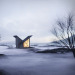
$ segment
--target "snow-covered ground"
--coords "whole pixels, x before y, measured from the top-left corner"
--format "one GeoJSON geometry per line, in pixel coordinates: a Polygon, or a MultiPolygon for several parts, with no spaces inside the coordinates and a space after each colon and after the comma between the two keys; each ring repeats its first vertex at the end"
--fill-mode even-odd
{"type": "MultiPolygon", "coordinates": [[[[35,43],[31,44],[31,47],[34,47],[42,51],[45,50],[50,50],[54,49],[59,48],[58,46],[52,46],[51,47],[52,43],[42,43],[34,44],[35,43]]],[[[61,48],[62,47],[60,47],[60,48],[61,48]]]]}
{"type": "MultiPolygon", "coordinates": [[[[53,47],[49,45],[56,45],[52,43],[31,43],[31,47],[34,47],[40,50],[44,50],[51,49],[60,48],[57,46],[53,46],[53,47]]],[[[6,43],[0,43],[0,45],[4,45],[5,46],[6,45],[10,48],[15,48],[16,47],[15,42],[10,42],[6,43]]]]}
{"type": "Polygon", "coordinates": [[[35,53],[31,51],[30,51],[27,49],[8,49],[8,47],[4,46],[0,46],[0,54],[4,54],[7,56],[1,57],[0,58],[0,73],[1,71],[6,73],[8,75],[75,75],[75,59],[73,57],[72,53],[58,54],[54,54],[48,53],[44,54],[46,53],[35,53]]]}

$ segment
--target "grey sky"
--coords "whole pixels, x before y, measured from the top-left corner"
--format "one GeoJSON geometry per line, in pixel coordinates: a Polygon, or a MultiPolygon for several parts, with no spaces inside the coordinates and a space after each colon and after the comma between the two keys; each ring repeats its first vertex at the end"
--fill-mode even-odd
{"type": "Polygon", "coordinates": [[[53,41],[54,36],[50,33],[50,31],[53,27],[53,23],[54,25],[55,23],[58,18],[62,18],[67,16],[68,14],[69,13],[73,11],[75,2],[74,0],[0,0],[0,32],[4,41],[6,40],[7,41],[11,41],[16,40],[13,37],[13,35],[17,35],[23,39],[24,38],[28,35],[33,35],[33,37],[31,39],[32,42],[46,42],[53,41]]]}

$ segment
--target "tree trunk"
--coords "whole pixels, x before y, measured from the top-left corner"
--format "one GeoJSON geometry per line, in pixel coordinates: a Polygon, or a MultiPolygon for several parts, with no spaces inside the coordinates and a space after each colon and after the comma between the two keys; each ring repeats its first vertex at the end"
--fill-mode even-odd
{"type": "Polygon", "coordinates": [[[71,49],[73,53],[74,59],[75,57],[75,49],[71,49]]]}

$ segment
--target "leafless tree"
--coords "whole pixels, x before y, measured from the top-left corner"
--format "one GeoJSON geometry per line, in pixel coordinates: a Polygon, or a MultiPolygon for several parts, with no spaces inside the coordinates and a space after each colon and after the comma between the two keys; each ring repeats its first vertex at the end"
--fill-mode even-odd
{"type": "Polygon", "coordinates": [[[66,21],[65,22],[60,20],[57,21],[57,26],[53,29],[52,33],[54,34],[59,41],[56,42],[58,43],[63,47],[65,47],[73,52],[74,58],[75,56],[75,27],[73,17],[73,15],[69,15],[66,21]]]}

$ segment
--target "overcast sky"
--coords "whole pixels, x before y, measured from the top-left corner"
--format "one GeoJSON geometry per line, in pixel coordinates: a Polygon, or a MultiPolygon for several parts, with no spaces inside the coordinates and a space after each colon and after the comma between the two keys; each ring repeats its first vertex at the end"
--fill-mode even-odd
{"type": "Polygon", "coordinates": [[[33,37],[31,39],[32,42],[49,42],[55,40],[53,39],[54,37],[50,32],[50,31],[53,27],[53,26],[57,20],[57,19],[61,19],[65,17],[67,17],[67,16],[71,11],[73,14],[74,10],[74,6],[75,2],[74,0],[0,0],[0,33],[2,37],[2,40],[7,41],[13,41],[15,40],[13,36],[13,35],[17,35],[21,38],[23,39],[27,36],[29,35],[33,35],[33,37]]]}

